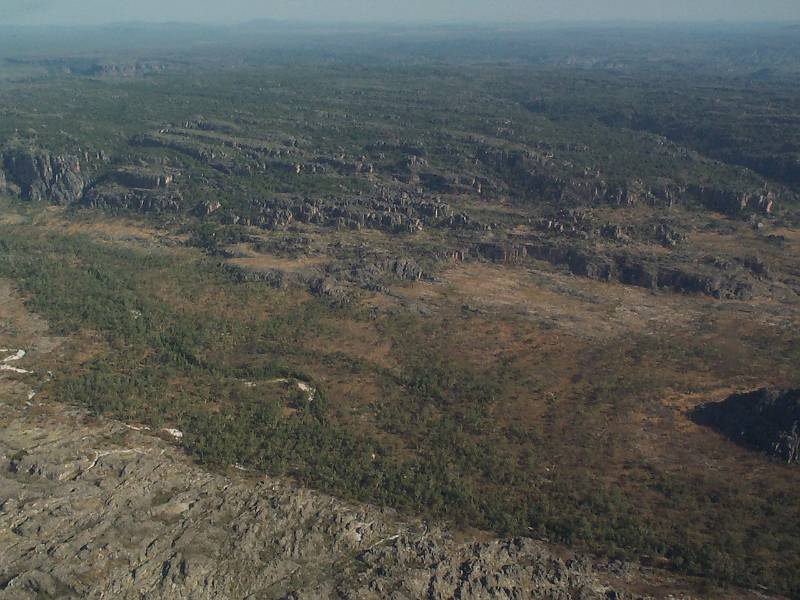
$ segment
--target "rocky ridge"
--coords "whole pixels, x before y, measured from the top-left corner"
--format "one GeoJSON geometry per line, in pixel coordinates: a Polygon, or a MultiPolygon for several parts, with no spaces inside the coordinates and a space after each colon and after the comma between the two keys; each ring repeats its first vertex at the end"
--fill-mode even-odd
{"type": "Polygon", "coordinates": [[[474,255],[496,262],[516,263],[529,259],[543,260],[552,264],[566,267],[572,274],[593,279],[616,282],[651,289],[662,289],[686,293],[698,293],[720,299],[732,299],[745,300],[753,297],[759,285],[745,267],[730,265],[689,265],[678,262],[666,262],[640,256],[627,252],[611,252],[571,245],[548,242],[499,242],[490,241],[477,244],[474,248],[474,255]]]}
{"type": "MultiPolygon", "coordinates": [[[[413,236],[431,228],[460,239],[461,248],[449,251],[446,246],[427,256],[437,262],[437,255],[481,258],[509,264],[532,257],[566,268],[575,275],[647,288],[708,295],[715,298],[745,300],[764,293],[770,277],[769,268],[756,271],[735,261],[709,262],[698,256],[660,256],[631,247],[637,241],[670,249],[685,245],[686,233],[670,224],[667,215],[645,226],[627,227],[618,223],[595,221],[591,207],[599,205],[633,206],[645,204],[660,210],[690,199],[710,209],[731,215],[771,213],[778,197],[774,190],[765,188],[746,192],[664,182],[658,188],[637,179],[622,186],[608,184],[591,173],[566,179],[550,172],[558,166],[552,149],[544,146],[524,151],[511,151],[476,142],[476,160],[500,174],[509,174],[528,193],[535,193],[545,201],[556,199],[560,208],[526,221],[533,234],[511,234],[514,225],[482,222],[456,207],[458,201],[431,192],[404,177],[375,180],[366,192],[354,195],[289,196],[285,194],[252,198],[235,212],[215,199],[203,200],[191,210],[196,217],[228,225],[251,226],[270,231],[285,231],[297,226],[322,227],[358,231],[363,229],[413,236]]],[[[94,162],[111,163],[107,156],[57,154],[17,144],[2,151],[0,186],[31,200],[47,200],[57,204],[148,213],[180,213],[186,211],[179,168],[164,159],[158,164],[116,164],[94,169],[94,162]]],[[[225,162],[224,174],[255,161],[258,168],[245,176],[276,168],[301,177],[318,172],[304,163],[308,153],[305,145],[294,139],[253,139],[238,137],[239,125],[197,119],[131,140],[134,145],[170,148],[210,166],[225,162]]],[[[343,300],[343,284],[353,283],[365,289],[380,290],[387,278],[418,280],[425,274],[416,266],[407,271],[392,265],[349,265],[345,262],[320,275],[316,273],[300,282],[321,295],[343,300]]],[[[431,179],[423,148],[397,146],[409,155],[405,169],[417,174],[420,183],[431,179]]],[[[490,182],[461,173],[454,176],[459,187],[485,197],[490,182]]],[[[323,157],[314,157],[322,172],[333,167],[323,157]]],[[[283,286],[286,279],[279,273],[268,274],[269,280],[283,286]]],[[[389,146],[369,146],[366,151],[382,155],[389,146]]],[[[343,163],[350,159],[342,154],[329,160],[343,163]]],[[[437,186],[453,190],[439,177],[437,186]]],[[[367,164],[368,156],[357,157],[359,164],[367,164]]]]}

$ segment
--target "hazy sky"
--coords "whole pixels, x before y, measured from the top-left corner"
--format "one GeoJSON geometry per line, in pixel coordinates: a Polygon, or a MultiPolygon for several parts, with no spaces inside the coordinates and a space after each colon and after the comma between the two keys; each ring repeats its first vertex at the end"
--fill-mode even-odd
{"type": "Polygon", "coordinates": [[[493,21],[530,22],[556,20],[604,20],[675,21],[698,20],[748,21],[781,20],[800,21],[800,0],[0,0],[0,23],[50,23],[89,24],[133,20],[147,21],[236,22],[262,18],[327,21],[444,21],[457,22],[493,21]]]}

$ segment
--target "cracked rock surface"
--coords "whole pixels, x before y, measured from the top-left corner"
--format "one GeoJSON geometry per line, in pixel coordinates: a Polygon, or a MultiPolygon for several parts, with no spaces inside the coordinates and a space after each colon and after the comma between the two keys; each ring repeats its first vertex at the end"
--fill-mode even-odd
{"type": "Polygon", "coordinates": [[[0,413],[0,598],[329,598],[606,598],[615,592],[599,581],[588,561],[559,559],[540,542],[524,539],[457,544],[448,532],[413,522],[402,522],[396,514],[372,506],[352,505],[280,480],[234,478],[204,471],[163,440],[133,430],[118,422],[90,420],[78,410],[56,405],[19,407],[3,404],[0,413]]]}

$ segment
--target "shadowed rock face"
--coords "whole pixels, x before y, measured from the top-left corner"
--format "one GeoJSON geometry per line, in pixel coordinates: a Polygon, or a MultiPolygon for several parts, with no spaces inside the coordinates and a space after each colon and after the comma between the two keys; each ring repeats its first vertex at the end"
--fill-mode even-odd
{"type": "Polygon", "coordinates": [[[703,404],[694,411],[693,418],[697,422],[714,428],[738,443],[764,451],[788,463],[800,463],[800,389],[781,391],[762,389],[753,392],[733,395],[722,402],[703,404]]]}

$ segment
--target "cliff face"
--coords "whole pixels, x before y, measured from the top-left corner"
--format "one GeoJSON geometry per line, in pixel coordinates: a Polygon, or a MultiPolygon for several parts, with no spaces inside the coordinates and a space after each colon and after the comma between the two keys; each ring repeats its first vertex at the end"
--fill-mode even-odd
{"type": "Polygon", "coordinates": [[[763,451],[787,463],[800,463],[800,389],[781,391],[762,389],[748,393],[734,394],[722,402],[702,404],[693,414],[696,421],[716,429],[737,443],[763,451]]]}
{"type": "Polygon", "coordinates": [[[81,172],[80,160],[75,156],[63,154],[57,155],[43,150],[23,148],[11,148],[2,153],[2,165],[7,179],[17,185],[23,198],[35,201],[46,200],[56,204],[67,205],[80,202],[87,182],[81,172]]]}

